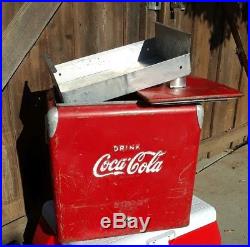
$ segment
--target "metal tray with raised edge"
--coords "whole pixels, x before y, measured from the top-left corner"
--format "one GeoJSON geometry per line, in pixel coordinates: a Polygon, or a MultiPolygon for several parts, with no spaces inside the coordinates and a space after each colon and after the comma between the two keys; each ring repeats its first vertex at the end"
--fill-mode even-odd
{"type": "Polygon", "coordinates": [[[73,103],[77,104],[88,103],[95,103],[105,101],[111,99],[166,82],[191,74],[190,57],[191,35],[156,22],[155,37],[153,38],[131,44],[85,57],[60,64],[54,66],[52,62],[48,59],[47,60],[53,80],[64,103],[73,103]]]}
{"type": "Polygon", "coordinates": [[[243,94],[239,91],[237,89],[231,88],[223,84],[205,79],[196,77],[188,76],[186,80],[186,87],[172,89],[164,84],[153,87],[139,91],[138,93],[143,99],[143,101],[148,103],[152,105],[166,105],[195,104],[204,102],[219,101],[229,100],[237,98],[242,96],[243,94]]]}

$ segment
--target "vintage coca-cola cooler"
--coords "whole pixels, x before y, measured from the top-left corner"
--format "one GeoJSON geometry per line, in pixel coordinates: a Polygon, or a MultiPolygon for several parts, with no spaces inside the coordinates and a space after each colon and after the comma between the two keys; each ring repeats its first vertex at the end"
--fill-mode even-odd
{"type": "MultiPolygon", "coordinates": [[[[216,212],[215,208],[197,197],[193,195],[190,217],[190,221],[188,226],[180,228],[163,230],[120,236],[90,240],[71,242],[68,244],[87,245],[93,244],[112,245],[116,245],[120,244],[127,245],[158,245],[203,244],[217,244],[215,245],[221,244],[221,238],[216,216],[216,212]]],[[[41,217],[38,225],[37,226],[33,240],[33,244],[59,244],[56,232],[56,224],[53,201],[49,201],[44,204],[41,217]]]]}
{"type": "Polygon", "coordinates": [[[156,37],[154,38],[54,66],[48,59],[49,66],[56,88],[57,99],[48,112],[48,125],[58,236],[60,242],[69,242],[136,233],[140,232],[140,228],[132,228],[114,229],[113,227],[103,228],[100,223],[103,217],[112,218],[114,213],[123,213],[129,218],[134,217],[151,218],[146,231],[152,231],[187,226],[189,222],[196,164],[203,118],[203,107],[198,103],[209,100],[223,100],[240,96],[238,91],[217,83],[197,78],[186,77],[190,72],[190,35],[156,23],[156,37]],[[128,94],[128,97],[119,97],[128,94]]]}

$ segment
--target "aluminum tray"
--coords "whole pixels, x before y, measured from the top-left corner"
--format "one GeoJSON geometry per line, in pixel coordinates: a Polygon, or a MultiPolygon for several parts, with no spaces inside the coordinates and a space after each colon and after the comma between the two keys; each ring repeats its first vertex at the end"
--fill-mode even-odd
{"type": "Polygon", "coordinates": [[[74,103],[76,104],[101,102],[166,82],[191,74],[190,57],[191,35],[165,26],[156,22],[155,38],[149,39],[92,55],[60,64],[54,66],[50,60],[47,60],[54,83],[59,90],[63,103],[74,103]]]}

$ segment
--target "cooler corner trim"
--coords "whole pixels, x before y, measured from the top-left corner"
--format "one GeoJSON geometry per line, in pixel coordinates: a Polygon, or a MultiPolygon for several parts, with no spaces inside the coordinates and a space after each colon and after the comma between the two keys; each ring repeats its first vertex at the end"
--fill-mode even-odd
{"type": "Polygon", "coordinates": [[[48,127],[48,133],[50,138],[52,138],[54,135],[56,131],[58,123],[58,111],[57,107],[53,107],[48,111],[47,115],[48,127]]]}
{"type": "Polygon", "coordinates": [[[202,129],[203,122],[204,116],[204,109],[202,105],[198,104],[197,106],[196,104],[197,114],[197,118],[200,129],[202,129]]]}

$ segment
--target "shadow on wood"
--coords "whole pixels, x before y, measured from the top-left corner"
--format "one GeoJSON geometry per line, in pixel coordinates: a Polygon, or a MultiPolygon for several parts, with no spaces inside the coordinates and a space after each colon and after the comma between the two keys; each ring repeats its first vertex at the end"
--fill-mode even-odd
{"type": "Polygon", "coordinates": [[[196,17],[202,18],[203,20],[207,21],[209,26],[211,27],[210,46],[212,50],[216,48],[222,44],[224,40],[230,38],[231,30],[230,26],[228,24],[228,19],[237,25],[240,22],[238,21],[246,23],[246,28],[247,30],[248,12],[248,3],[231,3],[225,4],[227,3],[211,2],[207,3],[185,3],[185,14],[186,14],[194,19],[196,17]]]}
{"type": "Polygon", "coordinates": [[[45,131],[45,117],[47,110],[46,91],[35,92],[31,92],[27,82],[26,82],[24,87],[21,107],[20,114],[20,118],[23,124],[23,129],[17,141],[17,149],[20,167],[23,189],[25,205],[25,208],[28,220],[24,235],[24,243],[31,243],[34,231],[40,215],[43,203],[47,200],[52,199],[52,187],[49,164],[49,153],[48,146],[46,142],[45,131]]]}

